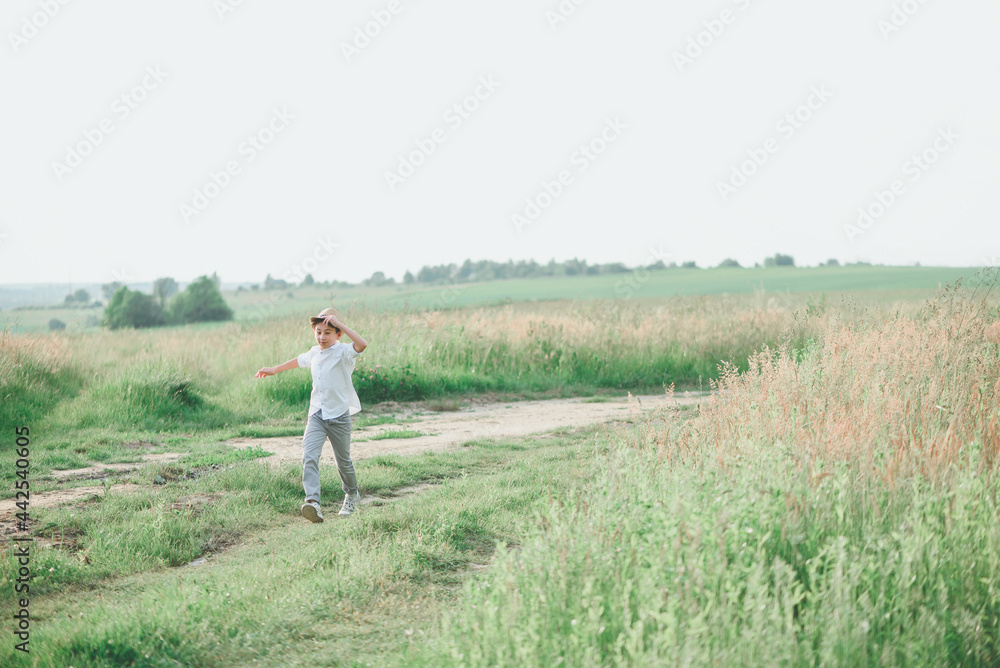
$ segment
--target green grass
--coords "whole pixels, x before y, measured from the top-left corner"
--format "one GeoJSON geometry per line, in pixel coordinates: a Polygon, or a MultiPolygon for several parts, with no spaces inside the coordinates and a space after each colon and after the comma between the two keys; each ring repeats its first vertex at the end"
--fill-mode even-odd
{"type": "MultiPolygon", "coordinates": [[[[721,375],[722,391],[692,414],[669,410],[610,433],[595,427],[545,438],[471,442],[453,453],[377,457],[357,462],[363,496],[375,500],[352,519],[311,526],[296,514],[302,498],[300,468],[239,461],[215,469],[192,465],[239,456],[218,443],[189,444],[202,419],[218,434],[233,429],[212,406],[238,406],[266,428],[281,429],[303,419],[298,379],[269,389],[246,378],[254,364],[230,371],[251,350],[279,361],[300,345],[298,325],[273,322],[259,337],[220,346],[225,330],[199,330],[203,351],[174,331],[175,348],[146,349],[156,337],[128,333],[108,339],[151,368],[133,377],[110,357],[90,361],[100,372],[83,391],[109,405],[68,402],[52,422],[68,431],[87,414],[111,422],[98,456],[128,456],[121,434],[162,432],[163,444],[190,450],[190,457],[169,465],[146,465],[132,476],[142,488],[65,508],[37,511],[37,536],[58,545],[33,557],[33,650],[40,666],[295,665],[459,666],[522,665],[997,665],[1000,661],[1000,477],[1000,413],[1000,310],[951,291],[914,316],[873,311],[852,321],[849,308],[814,302],[791,315],[780,309],[710,310],[726,300],[700,301],[692,318],[668,308],[655,321],[627,307],[607,315],[581,307],[562,319],[548,307],[544,320],[523,318],[511,310],[468,313],[466,322],[437,315],[383,325],[419,384],[434,375],[521,379],[521,388],[576,369],[565,359],[603,360],[606,378],[657,363],[656,342],[679,326],[687,338],[713,340],[678,350],[709,359],[726,340],[740,350],[793,321],[781,347],[763,351],[721,375]],[[153,416],[137,433],[110,403],[115,395],[153,416]],[[519,346],[493,335],[499,324],[529,329],[519,346]],[[168,473],[165,486],[147,484],[155,471],[168,473]]],[[[51,466],[96,456],[42,430],[37,456],[51,466]]],[[[14,563],[6,545],[0,555],[3,613],[12,607],[14,563]]],[[[334,467],[323,467],[324,508],[336,508],[341,483],[334,467]]],[[[9,644],[0,647],[0,665],[25,665],[9,644]]],[[[394,365],[368,357],[363,373],[374,377],[394,365]]],[[[101,432],[96,424],[83,430],[89,440],[101,432]]]]}
{"type": "Polygon", "coordinates": [[[387,664],[414,666],[560,665],[844,665],[999,665],[1000,657],[1000,539],[1000,480],[995,474],[1000,455],[1000,365],[1000,309],[949,290],[916,319],[899,315],[877,324],[828,329],[811,347],[761,351],[745,373],[726,372],[720,392],[690,419],[672,410],[637,424],[594,454],[587,493],[562,495],[513,550],[499,550],[491,571],[466,583],[458,605],[446,611],[438,634],[387,664]]]}
{"type": "Polygon", "coordinates": [[[585,496],[563,498],[514,550],[500,550],[490,572],[466,584],[458,607],[446,611],[440,634],[411,653],[401,653],[394,665],[423,666],[548,665],[995,665],[1000,656],[1000,598],[991,585],[1000,577],[1000,530],[996,523],[998,483],[965,471],[945,489],[920,479],[892,493],[878,492],[882,513],[859,512],[872,502],[865,494],[853,494],[852,471],[843,468],[817,486],[795,466],[793,458],[761,445],[735,470],[719,469],[707,450],[696,464],[666,467],[655,449],[641,450],[633,446],[645,439],[636,434],[595,459],[592,487],[585,496]]]}
{"type": "MultiPolygon", "coordinates": [[[[2,403],[5,423],[26,425],[39,432],[38,445],[47,450],[68,450],[96,461],[115,461],[116,445],[133,441],[165,442],[185,434],[261,437],[299,433],[311,391],[310,373],[296,369],[265,380],[252,378],[257,368],[291,358],[312,344],[308,330],[295,319],[268,322],[245,336],[238,326],[71,334],[37,339],[10,337],[4,345],[0,385],[9,401],[2,403]],[[64,349],[58,358],[45,347],[56,342],[64,349]]],[[[713,344],[650,341],[616,352],[606,341],[570,341],[559,329],[542,327],[524,345],[508,339],[503,329],[491,329],[495,340],[470,339],[460,326],[450,324],[436,330],[427,329],[421,313],[404,313],[413,329],[408,332],[382,320],[380,311],[355,313],[374,343],[360,360],[352,380],[364,406],[391,401],[428,400],[429,410],[455,410],[466,395],[488,393],[504,398],[583,395],[598,387],[660,390],[664,384],[692,382],[715,375],[718,359],[728,353],[713,344]]],[[[0,482],[11,472],[0,470],[0,482]]]]}
{"type": "Polygon", "coordinates": [[[98,329],[99,325],[89,324],[94,322],[94,317],[99,322],[103,316],[103,308],[71,308],[49,307],[34,309],[7,309],[0,312],[0,326],[15,333],[49,331],[49,324],[52,319],[61,320],[70,330],[98,329]]]}
{"type": "MultiPolygon", "coordinates": [[[[301,467],[289,463],[277,469],[253,460],[270,455],[258,446],[243,450],[215,446],[205,446],[175,462],[145,464],[129,474],[129,481],[141,485],[137,490],[111,487],[103,497],[81,505],[31,511],[44,537],[60,531],[75,536],[73,553],[48,551],[32,590],[44,594],[59,584],[88,582],[186,563],[246,534],[288,520],[288,512],[297,513],[302,498],[301,467]],[[187,498],[208,499],[200,510],[177,506],[187,498]],[[170,482],[164,486],[152,485],[154,476],[163,474],[170,482]]],[[[356,462],[363,493],[376,495],[422,483],[438,483],[474,472],[485,472],[522,447],[516,443],[498,445],[487,442],[479,447],[469,447],[456,456],[429,454],[418,457],[378,456],[356,462]]],[[[336,467],[321,467],[322,488],[335,491],[334,501],[342,499],[336,467]]],[[[17,565],[4,561],[0,577],[7,583],[17,565]]],[[[14,596],[12,587],[0,589],[0,601],[14,596]]]]}
{"type": "MultiPolygon", "coordinates": [[[[434,631],[441,609],[467,577],[470,564],[488,564],[497,543],[511,544],[546,504],[550,493],[570,484],[579,468],[580,445],[594,434],[554,439],[531,449],[521,442],[480,441],[456,453],[404,457],[384,456],[356,462],[364,496],[382,495],[381,505],[368,505],[351,520],[312,525],[297,516],[302,491],[294,468],[274,469],[248,462],[192,480],[184,480],[130,495],[110,493],[102,500],[77,509],[39,511],[43,534],[62,541],[64,549],[48,549],[31,564],[40,576],[32,589],[32,657],[39,666],[176,665],[248,665],[252,660],[275,666],[338,665],[360,659],[379,665],[379,656],[404,650],[414,632],[419,638],[434,631]],[[394,498],[394,494],[421,482],[430,485],[418,493],[394,498]],[[211,499],[189,510],[182,500],[201,496],[211,499]],[[182,567],[203,554],[211,557],[206,565],[182,567]]],[[[0,647],[0,664],[23,665],[9,642],[0,647]]],[[[323,470],[323,488],[339,491],[339,477],[328,467],[323,470]]]]}
{"type": "Polygon", "coordinates": [[[259,445],[255,445],[249,448],[230,449],[217,453],[188,456],[183,459],[183,464],[190,467],[223,466],[239,462],[263,458],[273,455],[274,453],[266,451],[259,445]]]}
{"type": "Polygon", "coordinates": [[[422,432],[414,430],[402,429],[390,429],[381,431],[370,436],[368,440],[404,439],[420,437],[424,435],[422,432]]]}
{"type": "Polygon", "coordinates": [[[46,414],[62,402],[77,395],[84,384],[84,374],[80,368],[70,362],[63,346],[56,342],[28,341],[12,337],[8,332],[0,332],[0,422],[5,429],[26,426],[31,418],[46,414]]]}
{"type": "Polygon", "coordinates": [[[200,410],[205,402],[194,381],[179,368],[166,365],[149,364],[124,369],[89,386],[72,408],[70,419],[82,427],[132,424],[138,416],[146,424],[152,424],[173,418],[181,419],[200,410]]]}
{"type": "MultiPolygon", "coordinates": [[[[664,460],[657,442],[670,442],[676,423],[639,425],[608,440],[593,430],[544,441],[479,442],[459,452],[415,457],[383,456],[358,462],[364,494],[387,498],[348,521],[309,525],[294,516],[300,494],[293,472],[244,463],[229,471],[136,496],[110,495],[90,510],[47,512],[41,534],[63,539],[71,546],[32,563],[41,577],[32,645],[43,666],[170,665],[371,665],[375,666],[584,665],[992,665],[1000,656],[1000,598],[989,584],[1000,578],[1000,529],[995,521],[1000,481],[966,470],[944,487],[918,478],[894,488],[858,493],[850,467],[841,466],[818,483],[798,468],[791,450],[762,443],[743,453],[743,463],[722,467],[709,448],[681,465],[664,460]],[[176,500],[199,492],[220,494],[201,511],[176,510],[176,500]],[[393,499],[393,493],[421,482],[432,484],[418,494],[393,499]],[[173,568],[207,553],[211,560],[199,567],[173,568]],[[873,491],[882,511],[864,513],[873,491]]],[[[20,665],[6,645],[0,652],[4,665],[20,665]]],[[[325,476],[323,487],[337,489],[336,475],[325,476]]]]}
{"type": "Polygon", "coordinates": [[[393,414],[369,415],[359,414],[353,426],[356,429],[364,429],[368,427],[390,424],[394,425],[403,423],[416,421],[416,418],[406,419],[393,414]]]}

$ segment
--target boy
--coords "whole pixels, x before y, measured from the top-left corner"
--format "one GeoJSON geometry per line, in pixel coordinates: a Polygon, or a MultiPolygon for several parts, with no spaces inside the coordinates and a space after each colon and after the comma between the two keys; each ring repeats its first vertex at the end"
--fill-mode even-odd
{"type": "Polygon", "coordinates": [[[366,341],[341,321],[333,309],[329,308],[310,318],[317,344],[307,352],[279,366],[262,368],[255,377],[262,378],[295,368],[310,368],[312,375],[312,389],[308,414],[308,421],[303,437],[303,484],[305,492],[305,502],[301,507],[301,514],[313,523],[323,522],[320,504],[319,458],[327,436],[332,443],[345,497],[339,516],[349,516],[356,510],[360,498],[355,471],[350,455],[351,416],[361,410],[360,402],[352,383],[351,376],[355,366],[355,360],[367,347],[366,341]],[[350,337],[352,344],[339,342],[343,332],[350,337]]]}

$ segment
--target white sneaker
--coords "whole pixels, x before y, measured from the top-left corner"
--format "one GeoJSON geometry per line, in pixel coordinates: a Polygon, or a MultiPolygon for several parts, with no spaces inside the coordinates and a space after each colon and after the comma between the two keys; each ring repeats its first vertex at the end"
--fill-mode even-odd
{"type": "Polygon", "coordinates": [[[308,501],[301,506],[301,515],[313,523],[320,523],[325,521],[321,512],[319,503],[315,501],[308,501]]]}
{"type": "Polygon", "coordinates": [[[360,493],[356,493],[353,495],[345,495],[343,505],[339,513],[340,516],[348,516],[354,513],[360,500],[360,493]]]}

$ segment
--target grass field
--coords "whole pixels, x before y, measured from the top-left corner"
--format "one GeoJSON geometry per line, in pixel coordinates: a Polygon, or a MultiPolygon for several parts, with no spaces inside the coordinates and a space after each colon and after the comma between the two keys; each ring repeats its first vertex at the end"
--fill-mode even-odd
{"type": "MultiPolygon", "coordinates": [[[[348,323],[373,343],[357,364],[353,381],[363,404],[423,400],[447,400],[486,393],[508,398],[586,396],[608,391],[661,392],[667,387],[707,389],[723,361],[744,369],[755,349],[784,342],[800,350],[833,323],[871,323],[897,312],[917,313],[921,299],[894,299],[889,292],[863,302],[844,299],[834,302],[818,296],[758,294],[621,300],[561,301],[439,310],[354,307],[344,309],[348,323]]],[[[305,319],[296,316],[277,316],[255,322],[135,330],[74,332],[28,336],[4,335],[0,349],[0,416],[5,424],[35,423],[46,447],[36,466],[67,468],[135,456],[124,444],[146,441],[173,443],[195,432],[205,440],[239,437],[298,434],[310,391],[310,373],[300,370],[262,381],[252,377],[259,368],[283,363],[315,344],[305,319]]],[[[10,480],[11,470],[0,468],[0,480],[10,480]]]]}
{"type": "MultiPolygon", "coordinates": [[[[671,383],[719,390],[696,411],[665,411],[613,427],[589,427],[545,438],[475,441],[450,454],[378,457],[357,463],[363,494],[377,500],[351,521],[309,525],[295,515],[302,491],[296,466],[265,467],[216,443],[226,436],[300,434],[309,376],[289,373],[263,384],[249,378],[258,367],[283,361],[312,344],[297,314],[211,327],[4,337],[0,345],[3,424],[32,424],[36,474],[96,462],[135,461],[137,440],[188,454],[169,469],[167,484],[108,494],[100,501],[35,512],[35,538],[53,544],[34,558],[32,663],[4,643],[0,665],[295,666],[998,665],[1000,659],[1000,542],[997,465],[1000,454],[1000,301],[994,276],[976,288],[917,293],[900,287],[839,297],[760,290],[740,294],[512,304],[428,310],[355,305],[344,316],[371,343],[354,378],[364,405],[421,398],[448,401],[483,393],[512,398],[646,390],[668,391],[671,383]]],[[[14,560],[6,545],[0,553],[3,615],[13,608],[14,560]]],[[[366,422],[411,430],[389,412],[378,412],[366,422]]],[[[323,470],[323,489],[339,489],[335,471],[323,470]]],[[[142,482],[161,469],[151,465],[134,476],[142,482]]],[[[13,465],[0,472],[9,490],[13,465]]]]}
{"type": "Polygon", "coordinates": [[[424,289],[407,294],[385,292],[377,296],[378,303],[389,305],[408,304],[419,307],[444,304],[461,305],[531,300],[651,298],[722,294],[743,295],[756,293],[783,294],[827,293],[834,300],[845,294],[872,293],[923,293],[953,282],[960,276],[970,277],[979,270],[956,268],[851,266],[806,268],[783,267],[750,269],[730,268],[705,270],[695,269],[678,269],[648,272],[642,271],[596,276],[500,281],[424,289]]]}
{"type": "MultiPolygon", "coordinates": [[[[354,383],[364,404],[437,398],[487,392],[521,395],[587,393],[603,388],[662,389],[664,384],[704,384],[715,373],[718,361],[731,353],[745,360],[756,344],[775,341],[795,321],[787,309],[726,300],[708,303],[694,299],[676,299],[654,310],[639,303],[564,303],[541,308],[531,305],[432,311],[355,308],[345,312],[352,326],[374,342],[358,363],[354,383]]],[[[161,434],[228,431],[233,435],[262,435],[269,430],[297,430],[311,388],[308,372],[290,372],[263,382],[252,377],[259,368],[280,363],[315,345],[305,318],[284,316],[252,324],[229,323],[222,325],[111,332],[104,331],[3,338],[2,416],[5,423],[46,420],[39,425],[65,465],[84,459],[72,453],[82,448],[87,456],[104,459],[113,443],[157,439],[161,434]]]]}
{"type": "MultiPolygon", "coordinates": [[[[677,296],[766,294],[777,297],[809,294],[818,299],[822,294],[832,301],[839,301],[842,296],[864,294],[870,298],[895,299],[918,299],[961,276],[970,279],[980,270],[972,268],[851,266],[847,267],[724,269],[676,269],[649,272],[642,270],[610,275],[525,279],[437,285],[389,286],[378,288],[292,288],[282,291],[226,291],[224,295],[238,321],[255,324],[279,316],[316,312],[318,304],[324,305],[332,301],[342,308],[366,307],[375,309],[442,308],[495,305],[511,302],[595,299],[654,299],[677,296]]],[[[101,318],[102,309],[82,308],[50,308],[0,311],[0,324],[12,332],[47,331],[49,321],[54,318],[61,320],[71,329],[99,329],[87,323],[88,318],[101,318]]]]}

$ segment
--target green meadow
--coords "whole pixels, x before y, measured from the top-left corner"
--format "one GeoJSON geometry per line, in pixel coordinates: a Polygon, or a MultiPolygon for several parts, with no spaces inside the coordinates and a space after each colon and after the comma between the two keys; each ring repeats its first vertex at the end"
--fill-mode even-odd
{"type": "MultiPolygon", "coordinates": [[[[59,483],[52,475],[61,469],[139,461],[142,454],[179,453],[180,459],[107,475],[106,492],[66,506],[32,509],[31,655],[15,651],[12,633],[4,632],[0,666],[629,666],[684,665],[990,666],[1000,664],[1000,482],[1000,290],[995,273],[923,268],[844,267],[815,269],[679,270],[542,281],[510,281],[357,294],[293,289],[281,299],[254,291],[228,296],[238,320],[223,324],[126,331],[6,332],[0,342],[3,497],[14,497],[13,426],[31,426],[32,491],[42,492],[95,482],[59,483]],[[305,371],[257,381],[255,370],[284,361],[313,345],[305,316],[329,304],[332,296],[347,323],[370,341],[353,377],[364,407],[355,432],[377,425],[414,437],[423,430],[398,414],[403,405],[443,411],[475,398],[518,399],[581,396],[596,404],[626,393],[714,390],[697,408],[636,412],[627,421],[523,437],[471,440],[449,453],[380,456],[356,462],[366,506],[351,519],[311,525],[298,516],[302,472],[292,463],[265,466],[266,446],[241,452],[222,443],[229,438],[301,435],[310,382],[305,371]]],[[[8,621],[16,608],[16,563],[8,541],[0,550],[0,608],[8,621]]],[[[337,472],[322,468],[324,498],[341,496],[337,472]]]]}
{"type": "MultiPolygon", "coordinates": [[[[769,294],[782,296],[790,294],[824,294],[831,299],[856,294],[919,298],[960,277],[973,277],[979,270],[972,268],[859,266],[824,267],[810,268],[790,267],[642,270],[591,276],[571,276],[461,283],[394,285],[375,288],[357,286],[348,288],[294,287],[284,290],[258,290],[224,291],[225,296],[238,321],[256,322],[278,316],[313,312],[317,303],[335,302],[339,306],[360,306],[397,310],[409,307],[438,309],[465,306],[495,305],[511,302],[542,302],[554,300],[651,299],[676,296],[769,294]]],[[[13,332],[46,331],[52,318],[62,320],[70,329],[99,329],[93,320],[101,317],[101,309],[55,307],[38,309],[10,309],[0,312],[0,323],[13,332]]]]}

